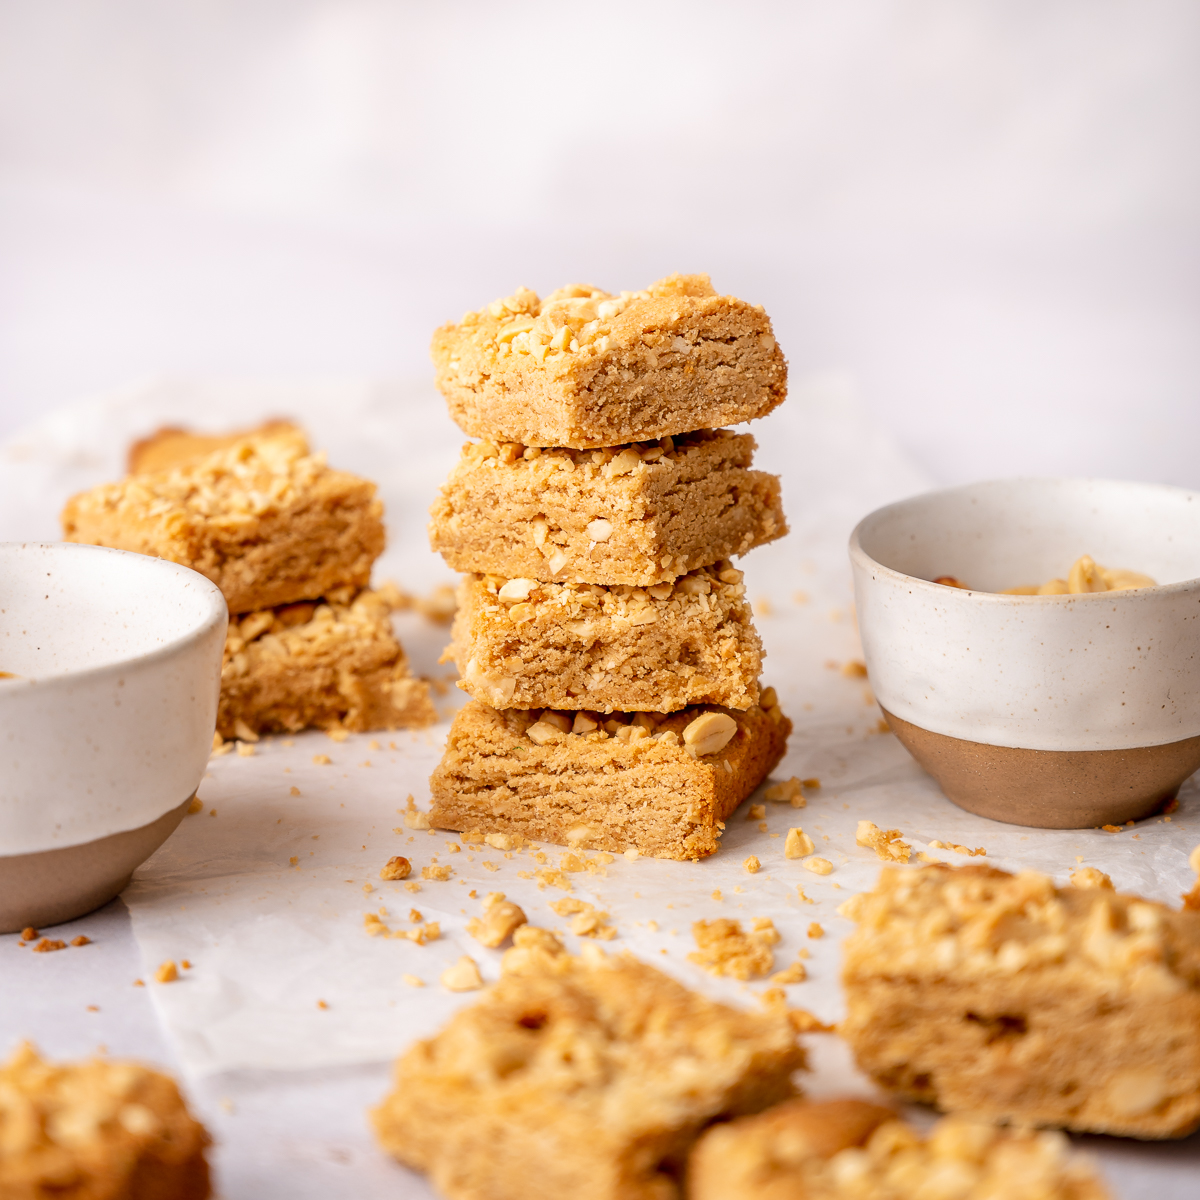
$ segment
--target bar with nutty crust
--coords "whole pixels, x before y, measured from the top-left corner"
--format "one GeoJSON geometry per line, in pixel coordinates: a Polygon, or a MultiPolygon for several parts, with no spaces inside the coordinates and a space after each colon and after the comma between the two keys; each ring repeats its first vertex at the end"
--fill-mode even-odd
{"type": "Polygon", "coordinates": [[[816,1103],[796,1099],[763,1112],[712,1127],[697,1142],[687,1162],[687,1200],[932,1200],[936,1197],[967,1200],[1108,1200],[1109,1193],[1092,1167],[1060,1133],[1004,1129],[958,1117],[942,1118],[924,1138],[889,1109],[854,1098],[816,1103]]]}
{"type": "Polygon", "coordinates": [[[849,1014],[840,1027],[862,1068],[886,1088],[938,1107],[990,1119],[1144,1138],[1182,1137],[1200,1125],[1200,912],[1182,911],[1103,887],[1058,887],[1046,876],[1029,871],[1016,875],[978,865],[955,868],[940,864],[915,871],[885,868],[874,891],[854,897],[841,910],[859,924],[845,944],[843,977],[849,1014]]]}
{"type": "Polygon", "coordinates": [[[656,714],[601,714],[497,710],[472,700],[458,712],[451,728],[444,757],[431,778],[431,824],[442,829],[520,834],[529,839],[617,852],[629,850],[669,859],[699,859],[717,851],[726,820],[781,760],[791,728],[769,687],[761,698],[767,709],[755,705],[744,712],[692,707],[664,718],[656,714]]]}
{"type": "Polygon", "coordinates": [[[777,476],[751,469],[755,438],[725,430],[702,430],[656,441],[585,451],[487,442],[468,444],[431,510],[430,542],[454,570],[546,580],[645,586],[668,580],[783,536],[787,532],[777,476]]]}
{"type": "Polygon", "coordinates": [[[385,547],[381,505],[373,483],[327,467],[323,454],[311,455],[301,433],[289,428],[243,439],[200,460],[156,473],[138,475],[76,495],[67,504],[61,517],[65,540],[111,547],[159,557],[191,567],[222,588],[231,613],[249,612],[319,597],[340,586],[365,587],[374,561],[385,547]]]}
{"type": "Polygon", "coordinates": [[[272,419],[252,428],[220,434],[202,434],[177,426],[165,426],[131,444],[127,458],[127,471],[129,475],[161,472],[204,459],[216,451],[228,448],[243,438],[284,435],[293,435],[303,439],[303,431],[292,422],[281,419],[272,419]]]}
{"type": "Polygon", "coordinates": [[[47,1063],[26,1043],[0,1069],[0,1196],[36,1200],[205,1200],[211,1193],[205,1150],[210,1140],[202,1125],[191,1117],[175,1083],[163,1074],[134,1063],[100,1058],[64,1064],[47,1063]]]}
{"type": "Polygon", "coordinates": [[[459,588],[459,606],[447,655],[453,658],[462,677],[457,685],[476,699],[495,707],[579,709],[601,712],[672,711],[703,703],[745,709],[757,702],[763,653],[744,594],[741,571],[724,562],[649,588],[562,583],[468,575],[459,588]]]}
{"type": "Polygon", "coordinates": [[[533,446],[608,447],[741,422],[766,415],[786,397],[787,367],[763,308],[716,293],[706,275],[673,275],[642,291],[612,295],[589,286],[571,285],[541,299],[527,288],[437,330],[431,346],[438,382],[458,426],[472,436],[533,446]]]}
{"type": "Polygon", "coordinates": [[[355,597],[351,588],[316,602],[304,602],[250,613],[230,621],[225,648],[217,726],[222,738],[244,738],[266,732],[294,732],[308,727],[348,729],[354,731],[426,727],[437,720],[426,681],[412,677],[402,648],[392,632],[389,607],[379,594],[365,589],[355,597]]]}
{"type": "Polygon", "coordinates": [[[758,1111],[795,1093],[790,1076],[804,1065],[804,1055],[784,1014],[739,1011],[710,1000],[628,955],[607,957],[594,946],[578,958],[557,951],[548,937],[546,951],[523,955],[519,974],[507,971],[473,1006],[460,1010],[435,1037],[416,1042],[397,1062],[394,1089],[371,1115],[378,1140],[398,1160],[429,1175],[437,1192],[451,1200],[678,1200],[679,1179],[690,1145],[711,1121],[758,1111]]]}

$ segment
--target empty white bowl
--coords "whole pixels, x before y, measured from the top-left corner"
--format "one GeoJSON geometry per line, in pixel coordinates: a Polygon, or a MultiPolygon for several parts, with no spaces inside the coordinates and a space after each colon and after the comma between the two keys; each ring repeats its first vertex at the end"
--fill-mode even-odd
{"type": "Polygon", "coordinates": [[[159,559],[86,545],[0,543],[0,670],[14,677],[0,679],[0,931],[58,923],[102,905],[125,886],[133,870],[167,838],[182,817],[203,775],[212,746],[228,610],[221,592],[199,573],[159,559]]]}
{"type": "Polygon", "coordinates": [[[1200,764],[1200,494],[1149,484],[1063,479],[1020,479],[983,483],[921,495],[875,511],[860,523],[849,542],[859,625],[872,689],[898,737],[957,804],[982,815],[1023,825],[1075,827],[1122,823],[1157,811],[1200,764]],[[1132,569],[1152,576],[1160,586],[1125,591],[1053,596],[1001,596],[1001,589],[1063,577],[1075,560],[1086,553],[1107,567],[1132,569]],[[962,590],[930,582],[946,574],[982,590],[962,590]]]}

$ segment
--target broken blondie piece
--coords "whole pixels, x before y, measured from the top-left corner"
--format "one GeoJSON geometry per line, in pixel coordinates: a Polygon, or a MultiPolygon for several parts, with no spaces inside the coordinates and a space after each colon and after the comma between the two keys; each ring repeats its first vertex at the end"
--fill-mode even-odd
{"type": "Polygon", "coordinates": [[[223,665],[217,729],[223,738],[244,738],[266,732],[295,732],[308,727],[329,728],[340,727],[354,731],[426,727],[437,720],[426,681],[412,677],[402,648],[393,634],[388,606],[377,592],[344,590],[351,594],[329,597],[323,602],[305,602],[254,612],[230,620],[223,665]]]}
{"type": "Polygon", "coordinates": [[[430,542],[454,570],[547,580],[644,586],[665,581],[783,536],[787,532],[777,476],[750,469],[756,440],[749,434],[703,430],[653,442],[585,451],[483,442],[468,444],[431,510],[430,542]]]}
{"type": "Polygon", "coordinates": [[[438,385],[447,400],[452,418],[471,436],[526,445],[584,448],[610,447],[745,421],[766,415],[786,398],[787,367],[764,309],[729,296],[718,296],[706,275],[673,275],[642,291],[612,295],[589,286],[571,285],[541,298],[524,288],[436,331],[431,345],[438,385]]]}
{"type": "Polygon", "coordinates": [[[1033,872],[1009,873],[978,865],[954,868],[941,864],[914,871],[885,868],[874,891],[853,897],[841,910],[859,924],[845,944],[843,976],[849,1014],[840,1027],[863,1069],[885,1088],[950,1111],[999,1120],[1145,1138],[1179,1137],[1200,1126],[1200,911],[1172,911],[1161,904],[1099,888],[1056,887],[1050,878],[1033,872]]]}
{"type": "Polygon", "coordinates": [[[191,1117],[175,1083],[169,1077],[135,1063],[96,1058],[80,1062],[53,1064],[41,1059],[33,1048],[25,1043],[0,1068],[0,1196],[36,1200],[52,1197],[110,1200],[203,1200],[211,1194],[205,1150],[210,1141],[202,1125],[191,1117]]]}
{"type": "Polygon", "coordinates": [[[460,1010],[435,1037],[415,1043],[396,1064],[394,1090],[371,1115],[378,1140],[398,1160],[428,1174],[438,1193],[452,1200],[564,1200],[677,1200],[680,1174],[694,1138],[713,1120],[755,1112],[794,1093],[790,1075],[804,1066],[804,1054],[785,1015],[738,1011],[712,1001],[628,955],[606,957],[595,945],[576,958],[549,944],[537,953],[522,951],[518,973],[507,972],[473,1006],[460,1010]]]}
{"type": "Polygon", "coordinates": [[[598,712],[670,711],[701,703],[745,709],[757,701],[763,652],[744,593],[741,572],[724,562],[648,588],[565,583],[540,583],[531,579],[467,576],[461,586],[449,654],[462,674],[459,686],[475,698],[496,707],[582,709],[598,712]]]}
{"type": "Polygon", "coordinates": [[[617,852],[632,850],[669,859],[697,859],[716,852],[725,821],[782,758],[792,725],[776,704],[766,711],[756,705],[743,712],[692,708],[666,716],[645,713],[602,716],[554,711],[497,710],[472,700],[457,713],[449,734],[445,755],[431,778],[431,822],[434,828],[520,834],[529,839],[617,852]]]}
{"type": "Polygon", "coordinates": [[[855,1098],[817,1103],[796,1099],[761,1113],[711,1127],[697,1142],[687,1163],[687,1200],[931,1200],[935,1197],[965,1200],[1108,1200],[1109,1192],[1085,1158],[1075,1153],[1061,1133],[1003,1129],[954,1116],[940,1120],[925,1139],[888,1109],[855,1098]]]}
{"type": "Polygon", "coordinates": [[[62,513],[63,539],[153,555],[194,568],[222,589],[231,613],[249,612],[320,597],[341,586],[365,587],[374,561],[384,548],[382,506],[373,483],[327,467],[322,454],[310,455],[302,434],[289,427],[243,439],[198,461],[153,474],[136,475],[74,496],[62,513]]]}

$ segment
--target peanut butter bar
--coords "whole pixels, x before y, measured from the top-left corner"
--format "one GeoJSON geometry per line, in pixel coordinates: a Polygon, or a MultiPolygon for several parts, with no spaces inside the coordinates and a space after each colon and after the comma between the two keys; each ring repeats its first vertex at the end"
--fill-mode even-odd
{"type": "Polygon", "coordinates": [[[687,1200],[930,1200],[934,1197],[977,1200],[1108,1200],[1108,1191],[1086,1159],[1072,1152],[1062,1133],[1004,1129],[954,1116],[940,1120],[925,1139],[888,1109],[853,1098],[816,1103],[796,1099],[763,1112],[712,1127],[699,1139],[687,1163],[687,1200]]]}
{"type": "Polygon", "coordinates": [[[404,653],[392,630],[388,606],[378,593],[366,590],[353,597],[353,588],[319,603],[305,602],[251,613],[230,622],[224,655],[217,730],[226,739],[268,732],[294,732],[307,727],[344,728],[354,731],[424,727],[437,721],[427,682],[411,676],[404,653]]]}
{"type": "Polygon", "coordinates": [[[706,275],[673,275],[642,291],[614,295],[582,284],[561,288],[542,300],[527,288],[437,330],[431,347],[439,384],[454,419],[466,433],[499,442],[517,442],[528,446],[607,447],[740,422],[765,415],[785,399],[787,368],[764,309],[715,292],[706,275]]]}
{"type": "Polygon", "coordinates": [[[448,737],[446,753],[431,779],[431,824],[442,829],[520,834],[529,839],[617,852],[630,850],[670,859],[700,859],[717,851],[725,821],[782,758],[791,727],[769,687],[758,704],[743,712],[692,707],[666,717],[646,713],[601,715],[582,712],[497,710],[472,700],[458,712],[448,737]]]}
{"type": "Polygon", "coordinates": [[[435,1037],[415,1043],[396,1064],[394,1091],[371,1114],[378,1141],[401,1162],[429,1174],[438,1193],[452,1200],[675,1200],[682,1195],[677,1180],[693,1140],[714,1119],[754,1112],[795,1093],[789,1077],[805,1063],[786,1015],[739,1011],[711,1001],[628,955],[607,957],[594,945],[578,958],[555,951],[550,938],[545,951],[523,952],[520,973],[507,972],[473,1006],[460,1010],[435,1037]]]}
{"type": "Polygon", "coordinates": [[[233,614],[321,597],[338,586],[365,587],[374,561],[384,548],[382,505],[371,482],[329,468],[321,454],[311,455],[301,433],[291,428],[243,439],[200,460],[158,473],[137,475],[74,496],[61,514],[65,540],[144,553],[192,567],[220,587],[233,614]]]}
{"type": "Polygon", "coordinates": [[[431,510],[430,542],[454,570],[547,580],[644,586],[668,580],[786,535],[778,476],[751,469],[755,438],[725,430],[703,430],[653,442],[585,451],[487,442],[468,444],[431,510]]]}
{"type": "Polygon", "coordinates": [[[144,438],[135,441],[130,447],[127,460],[127,470],[129,474],[157,473],[201,460],[217,451],[228,448],[240,440],[249,437],[289,435],[304,439],[303,431],[291,422],[275,418],[253,428],[221,434],[201,434],[176,426],[165,426],[144,438]]]}
{"type": "Polygon", "coordinates": [[[529,579],[468,576],[461,585],[450,653],[463,676],[458,685],[478,700],[496,707],[578,709],[602,712],[671,711],[702,703],[745,709],[757,702],[763,653],[744,594],[741,572],[723,562],[665,583],[641,587],[542,583],[529,579]]]}
{"type": "Polygon", "coordinates": [[[47,1063],[26,1043],[0,1069],[0,1196],[33,1200],[201,1200],[211,1195],[205,1149],[210,1141],[203,1127],[190,1115],[175,1083],[164,1075],[134,1063],[103,1059],[61,1064],[47,1063]]]}
{"type": "Polygon", "coordinates": [[[843,976],[849,1015],[840,1028],[862,1067],[886,1088],[945,1109],[992,1119],[1146,1138],[1182,1137],[1200,1125],[1200,911],[1172,911],[1163,905],[1103,888],[1061,887],[1034,871],[1013,875],[987,867],[936,865],[914,872],[885,867],[875,891],[855,897],[842,908],[859,926],[845,944],[843,976]]]}

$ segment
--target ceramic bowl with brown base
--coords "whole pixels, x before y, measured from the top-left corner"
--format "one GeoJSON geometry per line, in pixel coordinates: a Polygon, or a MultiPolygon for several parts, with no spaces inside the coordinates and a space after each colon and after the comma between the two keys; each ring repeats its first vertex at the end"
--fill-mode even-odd
{"type": "Polygon", "coordinates": [[[1161,809],[1200,765],[1200,494],[1159,485],[1072,479],[1021,479],[977,484],[921,495],[875,511],[860,523],[849,542],[859,626],[871,685],[894,733],[955,804],[980,815],[1015,824],[1053,828],[1093,827],[1141,819],[1161,809]],[[1159,586],[1067,595],[1003,595],[1003,589],[1064,577],[1072,563],[1085,553],[1099,563],[1149,574],[1159,586]],[[955,588],[931,581],[950,575],[970,586],[955,588]]]}
{"type": "Polygon", "coordinates": [[[198,572],[157,559],[82,544],[0,544],[0,739],[0,933],[70,921],[107,902],[127,884],[133,871],[165,841],[184,815],[207,766],[215,725],[227,612],[221,592],[198,572]]]}

